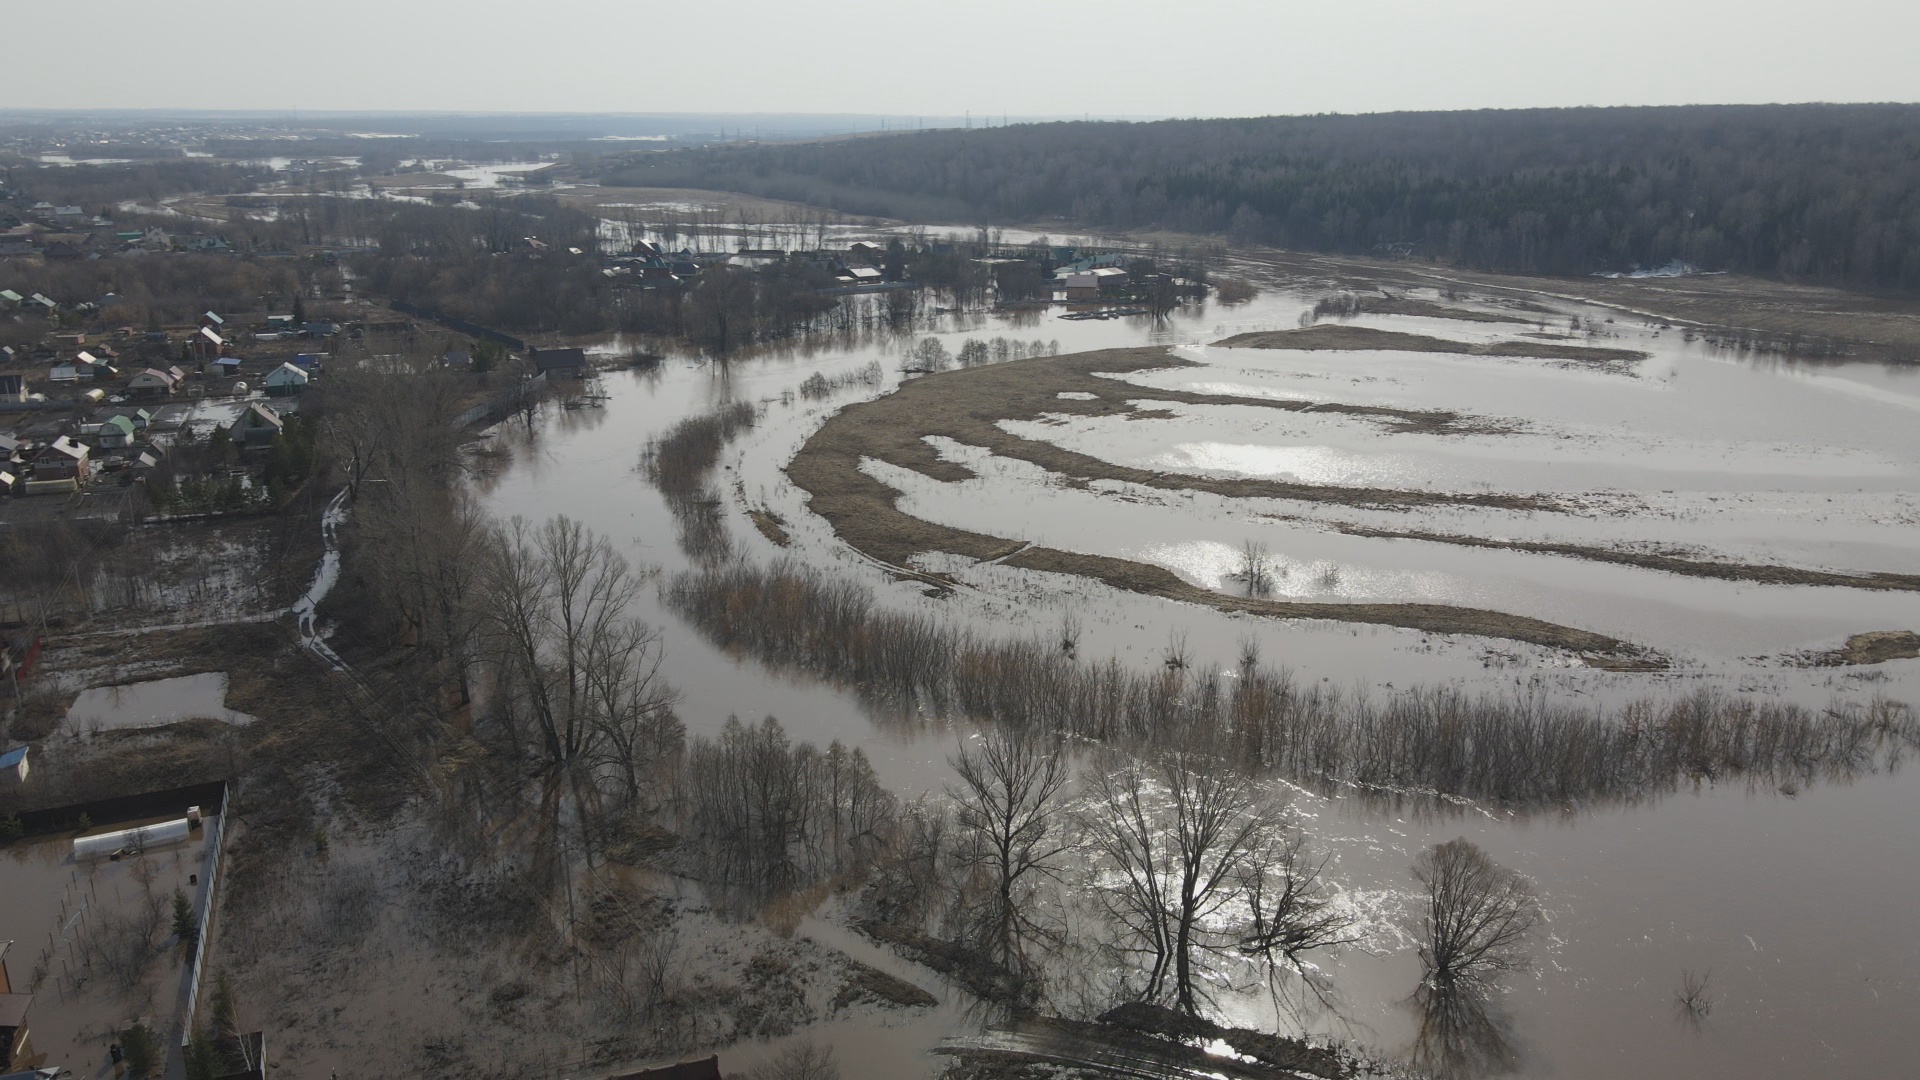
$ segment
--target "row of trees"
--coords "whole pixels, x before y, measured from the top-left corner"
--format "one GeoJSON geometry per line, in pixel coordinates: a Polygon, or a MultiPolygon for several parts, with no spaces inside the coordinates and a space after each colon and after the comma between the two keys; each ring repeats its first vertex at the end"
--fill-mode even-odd
{"type": "Polygon", "coordinates": [[[814,672],[921,711],[1113,744],[1176,748],[1205,733],[1219,733],[1236,761],[1310,783],[1350,784],[1384,793],[1441,793],[1529,807],[1596,798],[1636,797],[1698,778],[1748,777],[1778,784],[1850,777],[1872,769],[1920,740],[1920,724],[1910,708],[1885,700],[1810,710],[1792,703],[1707,693],[1604,710],[1527,697],[1476,696],[1454,688],[1414,688],[1376,699],[1347,695],[1261,663],[1257,648],[1248,645],[1233,673],[1194,668],[1177,641],[1158,671],[1075,659],[1068,627],[1060,640],[992,638],[919,614],[888,611],[859,584],[786,563],[761,569],[734,563],[679,576],[666,593],[677,610],[725,647],[742,647],[773,664],[814,672]]]}
{"type": "Polygon", "coordinates": [[[713,148],[633,156],[603,165],[605,182],[745,191],[861,213],[930,220],[1069,220],[1090,226],[1171,228],[1299,249],[1354,253],[1406,252],[1483,269],[1568,274],[1658,266],[1677,259],[1705,267],[1872,289],[1920,290],[1920,107],[1903,104],[1531,110],[1169,121],[1145,124],[1058,123],[832,142],[713,148]]]}

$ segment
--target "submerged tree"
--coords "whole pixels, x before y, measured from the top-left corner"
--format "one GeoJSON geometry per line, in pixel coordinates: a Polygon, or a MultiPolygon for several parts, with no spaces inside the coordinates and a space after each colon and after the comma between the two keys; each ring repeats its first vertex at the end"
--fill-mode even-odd
{"type": "Polygon", "coordinates": [[[1241,952],[1263,958],[1272,968],[1284,964],[1300,971],[1306,952],[1354,942],[1355,917],[1337,906],[1324,879],[1325,858],[1313,859],[1304,832],[1289,830],[1277,836],[1266,850],[1256,853],[1243,872],[1240,883],[1252,918],[1240,942],[1241,952]]]}
{"type": "Polygon", "coordinates": [[[1053,815],[1069,774],[1059,744],[995,729],[982,736],[979,742],[948,759],[960,782],[948,791],[958,807],[954,820],[966,836],[961,846],[961,863],[984,873],[987,883],[974,920],[978,939],[993,949],[1002,968],[1011,973],[1024,969],[1023,942],[1042,932],[1030,910],[1037,879],[1051,878],[1058,872],[1057,860],[1071,846],[1053,815]]]}
{"type": "Polygon", "coordinates": [[[1412,874],[1427,890],[1420,953],[1429,981],[1437,984],[1476,981],[1504,972],[1522,969],[1529,963],[1524,940],[1539,918],[1536,892],[1528,878],[1500,865],[1464,837],[1429,847],[1417,859],[1412,874]]]}
{"type": "Polygon", "coordinates": [[[1195,955],[1227,946],[1213,926],[1213,917],[1238,896],[1244,868],[1278,828],[1278,807],[1248,777],[1217,756],[1191,751],[1164,753],[1147,765],[1132,761],[1117,769],[1099,771],[1088,780],[1097,806],[1089,823],[1094,845],[1118,877],[1107,893],[1109,909],[1128,940],[1125,948],[1148,958],[1145,999],[1170,998],[1175,1007],[1195,1015],[1202,1004],[1195,955]]]}
{"type": "Polygon", "coordinates": [[[498,678],[497,712],[510,737],[532,757],[538,772],[586,780],[582,772],[610,766],[626,792],[635,796],[650,755],[679,747],[679,721],[671,714],[675,694],[659,674],[660,638],[649,625],[626,614],[643,581],[605,539],[562,515],[535,529],[516,517],[490,543],[485,576],[487,628],[498,678]]]}
{"type": "Polygon", "coordinates": [[[1248,596],[1252,598],[1266,597],[1273,589],[1272,558],[1265,544],[1247,539],[1242,546],[1240,575],[1245,582],[1248,596]]]}

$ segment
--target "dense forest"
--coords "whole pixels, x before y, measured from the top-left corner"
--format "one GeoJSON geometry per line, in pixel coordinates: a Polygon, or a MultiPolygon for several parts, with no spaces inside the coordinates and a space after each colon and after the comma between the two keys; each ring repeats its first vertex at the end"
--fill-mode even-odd
{"type": "Polygon", "coordinates": [[[1676,260],[1711,269],[1884,291],[1920,291],[1920,105],[1795,105],[1481,111],[1123,123],[1074,122],[932,132],[831,142],[708,148],[607,159],[600,170],[603,184],[726,189],[828,206],[850,212],[926,220],[1180,230],[1302,250],[1410,256],[1500,272],[1579,274],[1662,266],[1676,260]]]}

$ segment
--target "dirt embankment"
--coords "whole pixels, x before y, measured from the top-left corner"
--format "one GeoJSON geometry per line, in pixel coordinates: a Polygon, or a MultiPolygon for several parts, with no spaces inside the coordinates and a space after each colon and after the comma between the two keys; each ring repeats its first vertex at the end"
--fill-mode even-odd
{"type": "Polygon", "coordinates": [[[1233,336],[1216,343],[1222,347],[1320,351],[1380,350],[1571,361],[1612,370],[1623,370],[1629,365],[1648,358],[1650,354],[1635,350],[1566,344],[1554,341],[1505,341],[1486,343],[1464,342],[1368,327],[1339,324],[1323,324],[1294,330],[1251,332],[1233,336]]]}
{"type": "Polygon", "coordinates": [[[1694,577],[1756,582],[1765,584],[1855,588],[1878,591],[1920,591],[1920,575],[1879,572],[1848,573],[1778,565],[1712,561],[1656,552],[1627,550],[1554,542],[1502,540],[1449,533],[1380,529],[1357,525],[1338,524],[1333,527],[1348,535],[1386,539],[1401,539],[1560,556],[1618,564],[1694,577]]]}
{"type": "Polygon", "coordinates": [[[1145,472],[1010,435],[996,425],[1002,419],[1037,419],[1045,414],[1118,415],[1131,411],[1128,396],[1266,404],[1145,390],[1091,374],[1184,365],[1160,347],[1102,351],[1060,358],[1042,358],[932,375],[908,382],[892,395],[851,406],[828,420],[805,444],[786,471],[811,498],[811,505],[849,545],[878,560],[904,569],[916,555],[936,550],[1027,569],[1087,576],[1117,588],[1223,610],[1275,617],[1324,619],[1509,639],[1582,653],[1594,665],[1622,669],[1657,667],[1661,663],[1630,644],[1596,633],[1500,612],[1440,605],[1387,603],[1340,604],[1233,597],[1192,586],[1165,568],[1121,559],[1032,546],[1016,540],[927,522],[896,508],[897,491],[860,471],[862,458],[881,460],[949,483],[975,477],[964,465],[942,460],[925,439],[936,434],[1084,482],[1102,478],[1170,490],[1201,490],[1232,497],[1262,497],[1394,506],[1453,503],[1551,510],[1553,504],[1527,496],[1468,495],[1221,479],[1145,472]],[[1096,395],[1093,400],[1061,399],[1063,389],[1096,395]]]}

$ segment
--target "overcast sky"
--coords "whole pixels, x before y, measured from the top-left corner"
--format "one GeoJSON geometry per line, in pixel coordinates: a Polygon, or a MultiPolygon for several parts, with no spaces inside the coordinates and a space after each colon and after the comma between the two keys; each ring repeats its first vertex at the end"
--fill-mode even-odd
{"type": "Polygon", "coordinates": [[[1246,2],[1239,0],[676,0],[322,0],[301,4],[248,0],[93,0],[82,8],[41,7],[42,27],[62,43],[39,42],[20,8],[9,19],[21,43],[0,65],[0,108],[116,107],[619,112],[839,112],[923,114],[1199,116],[1577,105],[1830,101],[1920,101],[1920,3],[1907,0],[1615,0],[1605,3],[1493,0],[1246,2]]]}

